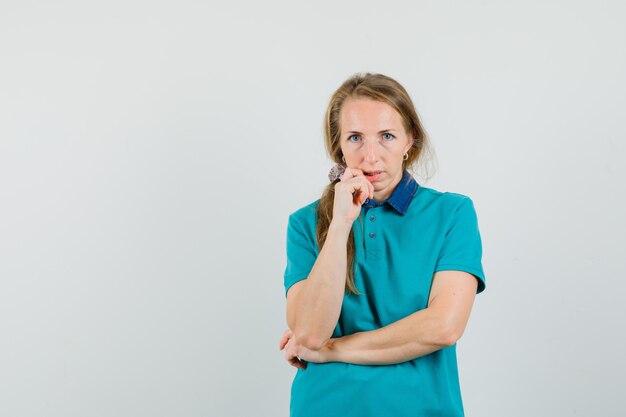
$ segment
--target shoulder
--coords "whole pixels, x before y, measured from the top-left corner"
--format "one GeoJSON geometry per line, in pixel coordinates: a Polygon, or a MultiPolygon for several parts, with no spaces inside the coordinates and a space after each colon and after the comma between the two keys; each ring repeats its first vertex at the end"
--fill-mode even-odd
{"type": "Polygon", "coordinates": [[[409,212],[413,215],[408,218],[413,219],[426,220],[432,222],[440,222],[446,219],[451,220],[460,216],[469,216],[475,213],[474,205],[472,200],[468,195],[457,192],[449,191],[442,191],[429,187],[425,187],[420,185],[414,198],[414,202],[409,205],[409,212]]]}
{"type": "Polygon", "coordinates": [[[473,201],[468,195],[456,192],[448,191],[442,191],[426,187],[423,187],[418,196],[416,208],[413,212],[413,218],[419,221],[434,225],[437,230],[442,231],[447,235],[448,231],[456,225],[465,225],[462,227],[470,227],[477,223],[477,216],[473,201]]]}
{"type": "Polygon", "coordinates": [[[307,226],[315,225],[316,219],[316,211],[320,198],[310,203],[293,211],[289,215],[289,223],[297,223],[303,226],[307,226]]]}
{"type": "Polygon", "coordinates": [[[309,246],[313,248],[316,254],[319,252],[317,245],[316,237],[317,215],[316,211],[319,199],[315,201],[297,209],[289,214],[287,225],[287,241],[294,241],[307,242],[309,246]]]}
{"type": "Polygon", "coordinates": [[[454,210],[463,205],[473,205],[472,201],[470,197],[464,194],[450,191],[442,191],[432,188],[426,187],[419,185],[418,191],[419,199],[426,205],[436,205],[447,210],[454,210]]]}

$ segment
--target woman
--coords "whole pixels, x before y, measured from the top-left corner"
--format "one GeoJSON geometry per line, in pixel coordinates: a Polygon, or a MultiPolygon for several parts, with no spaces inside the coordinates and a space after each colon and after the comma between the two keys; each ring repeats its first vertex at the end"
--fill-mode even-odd
{"type": "Polygon", "coordinates": [[[330,157],[346,170],[329,184],[320,199],[292,213],[289,217],[287,233],[287,263],[284,279],[287,301],[287,329],[279,344],[290,364],[298,368],[292,385],[290,409],[292,417],[359,416],[464,416],[456,359],[456,344],[465,329],[475,296],[485,289],[485,278],[481,264],[482,248],[476,213],[471,199],[463,194],[439,191],[419,185],[407,170],[422,156],[429,143],[409,95],[399,83],[383,74],[355,74],[343,83],[332,96],[326,114],[325,141],[330,157]]]}

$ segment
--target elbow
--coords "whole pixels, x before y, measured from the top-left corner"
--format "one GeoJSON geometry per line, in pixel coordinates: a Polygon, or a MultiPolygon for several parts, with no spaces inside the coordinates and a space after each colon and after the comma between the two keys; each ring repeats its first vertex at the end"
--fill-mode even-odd
{"type": "Polygon", "coordinates": [[[317,351],[321,350],[328,340],[318,336],[306,334],[300,334],[296,335],[296,339],[300,345],[312,351],[317,351]]]}
{"type": "Polygon", "coordinates": [[[463,333],[463,329],[457,326],[451,325],[441,326],[441,331],[436,342],[439,346],[444,347],[449,347],[455,345],[461,337],[463,333]]]}
{"type": "Polygon", "coordinates": [[[458,336],[454,333],[450,332],[451,333],[444,334],[440,341],[440,345],[443,347],[449,347],[455,345],[460,338],[460,336],[458,336]]]}
{"type": "Polygon", "coordinates": [[[288,316],[288,326],[292,331],[294,335],[296,341],[299,345],[304,347],[309,350],[316,351],[320,350],[327,342],[330,338],[325,338],[320,335],[311,332],[307,329],[302,329],[296,325],[295,320],[290,321],[288,316]]]}

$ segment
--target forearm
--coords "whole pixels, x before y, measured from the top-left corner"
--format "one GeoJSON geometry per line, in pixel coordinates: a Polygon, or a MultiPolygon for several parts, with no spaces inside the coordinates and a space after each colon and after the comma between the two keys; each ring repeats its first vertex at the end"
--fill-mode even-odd
{"type": "Polygon", "coordinates": [[[313,349],[321,348],[331,336],[338,321],[341,310],[345,289],[347,266],[347,239],[351,229],[349,225],[331,222],[326,239],[314,265],[302,289],[298,295],[292,331],[303,344],[313,349]]]}
{"type": "Polygon", "coordinates": [[[355,333],[350,335],[330,340],[324,347],[324,356],[326,362],[342,362],[367,365],[383,365],[400,363],[426,355],[454,343],[454,339],[444,327],[437,311],[426,308],[410,315],[387,326],[374,330],[355,333]]]}

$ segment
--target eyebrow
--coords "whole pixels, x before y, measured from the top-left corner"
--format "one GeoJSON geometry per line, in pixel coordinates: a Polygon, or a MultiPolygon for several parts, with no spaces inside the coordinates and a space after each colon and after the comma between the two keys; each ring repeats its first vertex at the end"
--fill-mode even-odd
{"type": "MultiPolygon", "coordinates": [[[[388,132],[395,131],[395,129],[384,129],[386,130],[382,130],[378,132],[379,134],[382,133],[388,132]]],[[[355,133],[362,134],[362,132],[356,131],[349,131],[345,133],[355,133]]]]}

